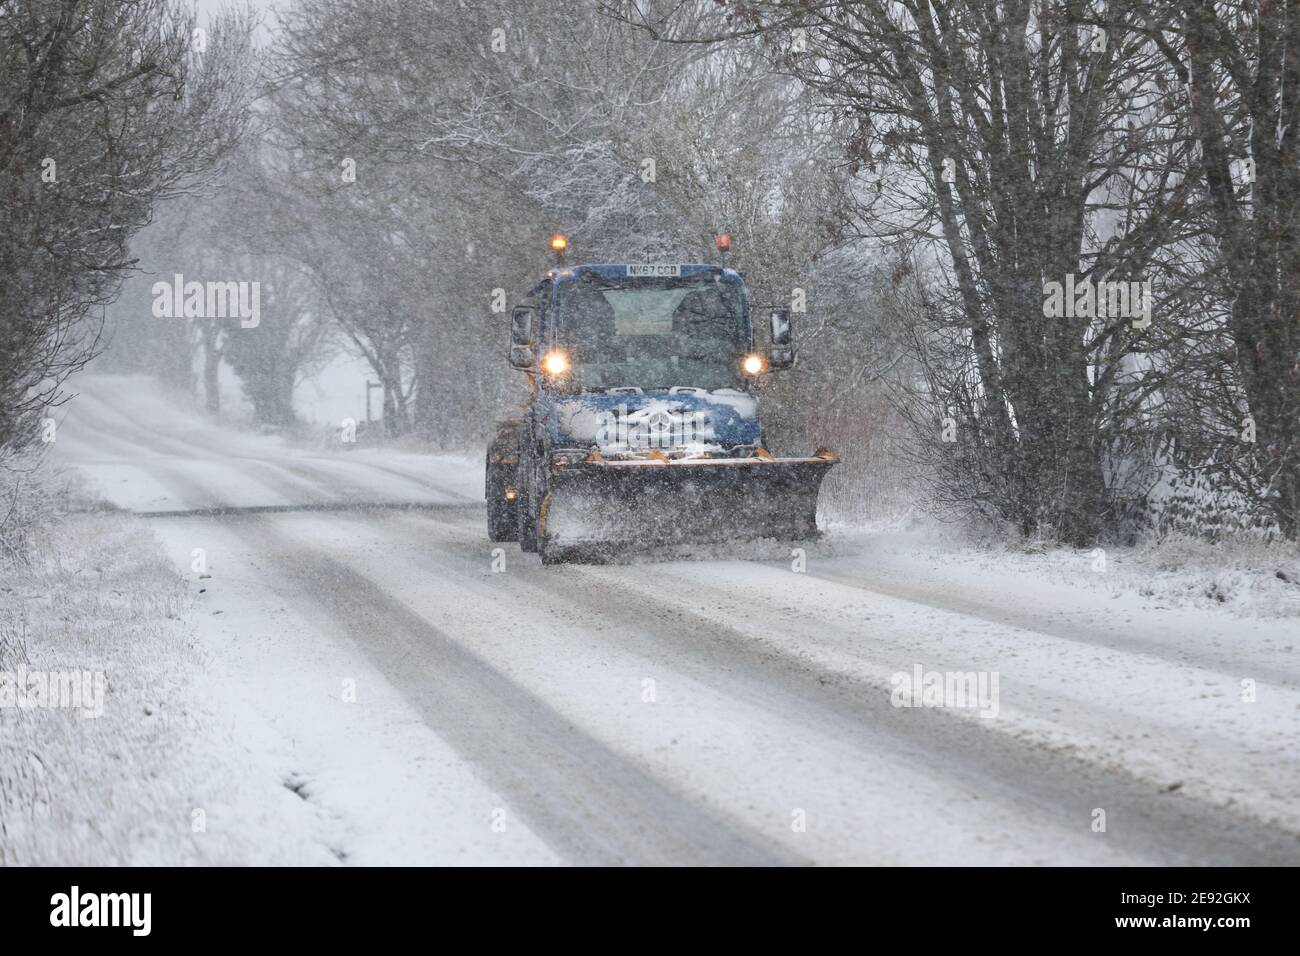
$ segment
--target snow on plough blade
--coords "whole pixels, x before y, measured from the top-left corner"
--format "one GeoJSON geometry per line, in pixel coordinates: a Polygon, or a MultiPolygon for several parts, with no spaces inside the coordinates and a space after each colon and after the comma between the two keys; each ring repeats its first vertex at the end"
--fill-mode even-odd
{"type": "Polygon", "coordinates": [[[555,470],[540,511],[541,553],[544,562],[593,560],[624,552],[665,545],[715,544],[762,539],[801,540],[817,537],[816,512],[821,482],[838,459],[824,451],[807,458],[764,457],[692,459],[643,458],[628,460],[587,459],[555,470]]]}

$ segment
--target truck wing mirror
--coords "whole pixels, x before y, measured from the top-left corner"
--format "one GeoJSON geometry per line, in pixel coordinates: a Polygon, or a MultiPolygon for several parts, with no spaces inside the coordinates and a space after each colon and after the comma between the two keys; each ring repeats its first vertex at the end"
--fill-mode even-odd
{"type": "Polygon", "coordinates": [[[789,369],[794,363],[794,352],[790,310],[785,309],[771,311],[771,335],[769,364],[772,369],[789,369]]]}
{"type": "Polygon", "coordinates": [[[536,310],[531,306],[516,306],[512,311],[511,324],[511,338],[509,360],[511,366],[521,369],[531,369],[535,363],[533,344],[533,320],[536,310]]]}

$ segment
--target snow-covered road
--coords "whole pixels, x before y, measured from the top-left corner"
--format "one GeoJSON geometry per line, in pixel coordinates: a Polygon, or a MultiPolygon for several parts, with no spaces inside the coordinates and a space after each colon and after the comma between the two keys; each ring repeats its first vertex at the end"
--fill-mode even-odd
{"type": "MultiPolygon", "coordinates": [[[[480,462],[354,448],[312,451],[214,425],[163,397],[145,379],[86,378],[58,431],[55,459],[79,469],[112,503],[143,515],[194,586],[193,623],[213,666],[194,680],[267,773],[289,781],[304,807],[293,833],[350,863],[1175,864],[1300,862],[1300,625],[1295,618],[1247,619],[1201,609],[1158,608],[1152,600],[957,561],[880,536],[834,531],[796,573],[789,559],[705,560],[546,568],[511,545],[495,559],[484,529],[480,462]],[[997,695],[980,707],[898,705],[899,676],[973,673],[997,695]],[[210,578],[194,572],[197,548],[210,578]]],[[[236,825],[284,828],[283,809],[243,808],[236,825]]]]}

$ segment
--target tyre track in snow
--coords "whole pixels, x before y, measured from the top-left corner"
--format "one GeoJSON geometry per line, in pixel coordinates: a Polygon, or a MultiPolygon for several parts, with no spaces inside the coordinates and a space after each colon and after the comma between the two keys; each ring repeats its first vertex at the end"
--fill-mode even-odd
{"type": "MultiPolygon", "coordinates": [[[[716,838],[734,831],[706,809],[696,807],[629,761],[580,733],[537,699],[470,654],[451,637],[392,600],[376,583],[308,547],[277,537],[269,518],[234,513],[228,522],[263,555],[279,554],[281,569],[312,599],[297,606],[321,627],[346,632],[441,735],[503,792],[517,796],[520,816],[555,849],[573,862],[793,862],[752,837],[716,838]],[[484,766],[484,754],[499,751],[503,740],[527,740],[526,746],[484,766]],[[647,820],[661,820],[660,832],[647,840],[647,820]],[[579,778],[577,768],[595,766],[597,778],[579,778]],[[603,808],[573,816],[573,808],[593,805],[603,808]],[[591,823],[628,820],[627,829],[591,823]]],[[[1295,863],[1300,857],[1294,838],[1176,794],[1162,794],[1149,783],[983,730],[937,711],[900,711],[878,689],[834,680],[797,659],[756,646],[754,637],[741,628],[726,628],[678,603],[643,599],[625,610],[647,624],[637,645],[621,647],[664,660],[736,698],[760,703],[813,733],[851,742],[867,760],[882,750],[947,777],[956,791],[1017,808],[1042,827],[1064,827],[1066,820],[1083,821],[1092,806],[1110,807],[1112,832],[1146,862],[1295,863]]],[[[515,597],[522,614],[550,597],[597,615],[609,613],[609,595],[619,584],[598,576],[661,581],[660,593],[685,597],[683,586],[657,565],[546,568],[519,552],[515,576],[532,598],[515,597]]],[[[410,519],[406,543],[422,547],[435,572],[471,580],[467,567],[485,562],[491,549],[473,512],[410,519]]],[[[228,508],[225,489],[206,486],[160,459],[149,470],[197,510],[228,508]]]]}
{"type": "MultiPolygon", "coordinates": [[[[282,457],[259,458],[239,436],[210,447],[88,405],[78,415],[87,449],[110,446],[132,467],[155,478],[190,510],[211,514],[194,522],[197,533],[211,520],[246,544],[267,576],[266,591],[327,633],[343,635],[366,656],[422,718],[504,797],[508,808],[568,861],[580,863],[802,863],[808,857],[764,829],[750,808],[721,806],[691,780],[708,778],[706,768],[676,765],[627,750],[573,716],[572,686],[547,688],[516,674],[509,645],[489,656],[396,587],[398,565],[415,566],[455,601],[462,620],[510,618],[561,628],[567,637],[616,608],[636,626],[601,629],[597,639],[615,662],[647,660],[707,688],[695,702],[727,714],[771,713],[763,732],[789,735],[785,748],[832,743],[851,754],[853,774],[888,765],[916,767],[914,776],[880,781],[872,796],[890,798],[886,810],[941,793],[943,799],[923,808],[936,829],[984,830],[1005,859],[1059,862],[1090,840],[1107,840],[1141,863],[1296,863],[1300,858],[1296,835],[1181,793],[1165,793],[1122,769],[1063,754],[936,710],[899,710],[872,682],[832,672],[769,638],[791,624],[781,614],[799,606],[798,596],[753,584],[743,589],[755,613],[721,625],[700,607],[738,598],[736,590],[693,574],[689,563],[549,568],[505,545],[509,574],[484,578],[492,548],[483,530],[482,504],[397,469],[361,462],[329,468],[286,450],[282,457]],[[364,479],[364,467],[392,473],[448,501],[437,514],[365,511],[377,497],[364,479]],[[299,534],[299,516],[247,512],[250,487],[268,488],[288,503],[282,507],[358,508],[338,514],[339,541],[316,542],[299,534]],[[1095,806],[1108,808],[1110,835],[1083,838],[1095,806]],[[372,539],[368,564],[350,555],[344,534],[372,539]],[[222,485],[217,472],[245,474],[246,487],[222,485]],[[934,783],[922,798],[908,789],[909,781],[934,783]],[[988,817],[1023,822],[1021,829],[991,826],[988,817]],[[205,461],[218,465],[212,475],[192,466],[205,461]]],[[[861,581],[848,571],[819,569],[809,574],[828,583],[1103,649],[1211,665],[1224,657],[1199,647],[1197,660],[1140,638],[1116,641],[1112,633],[905,582],[861,581]]],[[[891,833],[839,833],[857,863],[903,860],[924,835],[901,824],[891,833]]],[[[812,644],[825,624],[811,607],[792,635],[812,644]]],[[[741,771],[790,777],[791,769],[769,761],[741,771]]],[[[853,792],[826,795],[852,802],[853,792]]]]}
{"type": "MultiPolygon", "coordinates": [[[[857,590],[899,599],[933,608],[1104,649],[1162,658],[1175,663],[1195,665],[1231,674],[1242,672],[1241,656],[1202,647],[1192,648],[1146,637],[1139,631],[1123,634],[1098,626],[1051,618],[1031,608],[994,604],[979,597],[951,590],[939,591],[925,584],[865,577],[851,572],[809,568],[805,573],[808,578],[828,582],[857,590]]],[[[1269,664],[1270,678],[1292,686],[1300,686],[1300,668],[1283,664],[1269,664]]]]}
{"type": "MultiPolygon", "coordinates": [[[[191,495],[200,486],[180,470],[185,463],[208,463],[245,472],[253,486],[269,488],[287,501],[313,505],[389,506],[418,503],[420,497],[432,492],[440,498],[433,505],[476,504],[453,490],[395,468],[366,462],[295,455],[273,460],[242,453],[221,456],[220,450],[194,441],[151,431],[121,412],[104,415],[105,407],[88,404],[77,408],[76,425],[91,429],[92,438],[80,438],[81,443],[108,445],[124,456],[119,463],[147,472],[167,474],[176,485],[186,487],[191,495]],[[396,477],[409,487],[408,497],[394,502],[376,493],[375,485],[366,483],[364,472],[368,469],[378,473],[376,484],[391,483],[391,478],[378,478],[384,475],[396,477]],[[159,447],[168,448],[168,454],[159,458],[159,447]]],[[[240,507],[238,489],[228,489],[218,496],[205,492],[198,497],[203,503],[193,509],[213,512],[240,507]]],[[[169,508],[160,510],[171,512],[185,509],[169,508]]]]}
{"type": "MultiPolygon", "coordinates": [[[[1295,740],[1278,729],[1295,724],[1285,709],[1300,701],[1286,686],[1267,684],[1272,712],[1268,743],[1260,742],[1253,722],[1258,705],[1224,704],[1210,697],[1198,705],[1200,724],[1172,723],[1155,707],[1134,704],[1121,692],[1101,686],[1069,699],[1054,696],[1052,687],[1031,706],[1033,721],[1062,720],[1071,735],[1060,742],[1040,728],[1024,734],[1013,720],[1009,727],[1018,746],[1061,753],[1067,766],[1083,767],[1094,779],[1127,781],[1128,796],[1148,800],[1155,818],[1172,807],[1176,819],[1152,832],[1164,840],[1175,834],[1189,846],[1208,836],[1216,847],[1240,839],[1250,862],[1292,862],[1300,860],[1300,840],[1294,807],[1294,768],[1289,760],[1295,740]],[[1111,736],[1117,726],[1155,731],[1154,751],[1138,742],[1133,760],[1124,754],[1125,742],[1111,736]],[[1152,775],[1150,755],[1186,746],[1181,765],[1152,775]],[[1215,777],[1252,791],[1247,806],[1215,777]],[[1168,784],[1182,780],[1200,785],[1170,794],[1168,784]],[[1102,736],[1091,748],[1078,746],[1090,734],[1102,736]],[[1226,842],[1220,837],[1231,830],[1235,835],[1226,842]],[[1070,718],[1055,717],[1064,709],[1070,718]],[[1190,827],[1192,836],[1179,832],[1190,827]]],[[[747,573],[742,581],[733,561],[695,571],[688,565],[655,564],[646,573],[650,591],[679,594],[698,607],[744,604],[767,612],[754,614],[760,620],[777,620],[787,629],[794,611],[817,613],[820,601],[810,595],[791,594],[747,573]]],[[[890,623],[883,633],[878,625],[847,627],[842,620],[811,620],[797,643],[769,627],[758,627],[754,633],[772,635],[774,645],[798,643],[800,651],[818,647],[822,631],[873,650],[872,657],[855,659],[855,664],[883,662],[885,675],[917,661],[917,648],[907,648],[907,634],[917,621],[896,622],[888,607],[871,607],[890,623]]],[[[1020,642],[1073,641],[1042,630],[1019,628],[1007,635],[1013,648],[991,666],[1002,669],[1004,710],[1020,709],[1032,676],[1016,672],[1014,647],[1020,642]]],[[[1158,667],[1161,661],[1136,651],[1118,651],[1119,658],[1103,666],[1082,649],[1068,645],[1059,652],[1062,665],[1099,680],[1121,669],[1158,667]]],[[[989,646],[970,646],[958,635],[938,652],[946,665],[963,672],[982,669],[966,655],[988,654],[989,646]]],[[[1209,673],[1202,664],[1166,665],[1168,679],[1215,677],[1235,688],[1235,676],[1209,673]]],[[[843,669],[844,646],[831,643],[819,666],[853,680],[861,678],[843,669]]],[[[1002,721],[961,721],[996,737],[1004,737],[1002,721]]],[[[960,625],[969,619],[939,607],[946,620],[934,624],[960,625]]],[[[883,695],[889,690],[875,674],[866,682],[883,695]]],[[[1058,660],[1050,649],[1029,661],[1058,660]]],[[[1013,760],[1004,770],[1034,780],[1017,771],[1013,760]]],[[[895,599],[929,609],[934,605],[895,599]]],[[[918,652],[936,651],[930,641],[918,652]]],[[[948,718],[948,710],[925,711],[948,718]]],[[[971,748],[981,747],[978,736],[970,741],[971,748]]],[[[717,617],[702,616],[704,626],[717,617]]],[[[802,575],[794,580],[812,583],[802,575]]]]}
{"type": "MultiPolygon", "coordinates": [[[[304,542],[279,531],[275,515],[252,513],[231,502],[231,490],[178,470],[175,459],[150,460],[148,470],[203,521],[225,512],[222,525],[257,555],[260,566],[275,574],[276,605],[289,600],[297,612],[326,632],[343,634],[363,652],[439,736],[453,746],[489,785],[510,798],[508,808],[567,860],[580,864],[673,864],[786,865],[807,862],[746,828],[682,797],[645,770],[589,737],[538,698],[483,662],[448,635],[385,594],[379,585],[304,542]]],[[[258,462],[232,459],[230,464],[247,469],[258,462]]],[[[201,520],[196,523],[196,541],[203,536],[201,520]]],[[[149,520],[187,520],[145,516],[149,520]]]]}
{"type": "MultiPolygon", "coordinates": [[[[544,568],[520,554],[515,558],[526,566],[511,574],[527,608],[544,605],[547,596],[571,607],[585,608],[593,618],[609,613],[612,592],[621,598],[620,612],[644,623],[634,642],[623,638],[623,649],[668,661],[736,698],[757,702],[810,731],[855,744],[865,760],[882,752],[916,763],[949,780],[955,793],[967,790],[1021,810],[1044,826],[1085,826],[1093,807],[1107,808],[1111,834],[1149,863],[1178,865],[1212,862],[1227,865],[1300,863],[1300,838],[1265,822],[1165,788],[1114,766],[1103,766],[950,715],[941,709],[903,709],[890,706],[888,691],[826,670],[758,639],[764,614],[759,606],[750,625],[726,626],[692,609],[711,588],[704,584],[692,589],[668,565],[544,568]]],[[[404,516],[410,539],[444,545],[428,554],[440,570],[473,584],[472,564],[486,561],[486,545],[467,524],[435,516],[404,516]],[[425,533],[431,525],[444,529],[441,533],[425,533]]]]}
{"type": "Polygon", "coordinates": [[[379,584],[276,525],[277,518],[238,514],[222,524],[258,555],[263,567],[278,573],[278,601],[294,600],[296,610],[318,628],[348,636],[440,737],[452,745],[494,789],[510,797],[506,810],[523,818],[532,831],[570,862],[578,864],[668,864],[786,865],[806,862],[746,828],[682,797],[642,768],[590,737],[534,694],[484,662],[460,642],[385,593],[379,584]]]}
{"type": "MultiPolygon", "coordinates": [[[[77,440],[90,445],[107,445],[125,457],[119,462],[92,461],[86,463],[92,472],[97,464],[123,464],[155,476],[165,476],[165,486],[181,490],[179,504],[195,511],[212,511],[233,505],[242,488],[222,488],[219,493],[181,469],[184,464],[206,462],[243,471],[251,487],[263,486],[287,500],[321,505],[338,499],[327,484],[296,475],[282,464],[238,455],[219,455],[219,449],[149,430],[125,414],[102,405],[87,403],[76,406],[74,424],[80,428],[89,428],[89,433],[77,440]],[[162,448],[168,449],[166,455],[158,454],[162,448]]],[[[183,508],[173,508],[162,511],[179,511],[183,508]]],[[[137,513],[148,513],[149,508],[137,513]]]]}

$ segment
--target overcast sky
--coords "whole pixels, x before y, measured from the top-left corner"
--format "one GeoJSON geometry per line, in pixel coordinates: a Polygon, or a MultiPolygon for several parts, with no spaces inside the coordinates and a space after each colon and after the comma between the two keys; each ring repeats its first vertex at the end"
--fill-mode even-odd
{"type": "MultiPolygon", "coordinates": [[[[262,12],[263,24],[260,39],[264,42],[269,39],[268,28],[274,25],[274,10],[278,7],[284,7],[293,0],[241,0],[241,4],[245,4],[262,12]]],[[[200,16],[200,23],[204,22],[215,13],[224,8],[232,5],[231,0],[192,0],[200,16]]]]}

